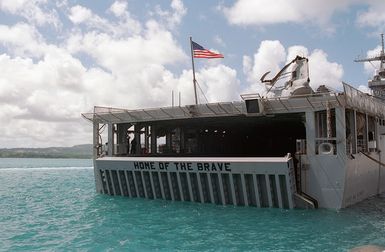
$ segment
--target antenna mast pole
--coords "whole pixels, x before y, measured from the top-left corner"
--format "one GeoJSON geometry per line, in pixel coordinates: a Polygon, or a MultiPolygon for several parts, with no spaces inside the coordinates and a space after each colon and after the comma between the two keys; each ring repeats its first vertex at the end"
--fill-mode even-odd
{"type": "Polygon", "coordinates": [[[383,68],[384,59],[383,58],[385,54],[384,51],[384,35],[382,32],[381,37],[382,48],[381,53],[381,58],[382,58],[380,62],[380,69],[384,69],[383,68]]]}
{"type": "Polygon", "coordinates": [[[195,99],[195,103],[197,106],[198,102],[197,96],[196,83],[195,72],[194,59],[194,55],[192,41],[192,37],[190,37],[190,41],[191,53],[192,64],[193,76],[193,83],[195,99]]]}
{"type": "Polygon", "coordinates": [[[380,70],[383,70],[383,66],[385,62],[385,58],[384,41],[384,34],[381,34],[381,50],[379,55],[372,57],[359,59],[353,60],[356,62],[367,62],[376,61],[380,61],[380,70]]]}

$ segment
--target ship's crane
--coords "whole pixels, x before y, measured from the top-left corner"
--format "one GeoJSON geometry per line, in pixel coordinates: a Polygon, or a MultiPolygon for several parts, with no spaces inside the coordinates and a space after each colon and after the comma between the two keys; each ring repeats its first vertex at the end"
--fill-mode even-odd
{"type": "Polygon", "coordinates": [[[270,72],[270,70],[261,76],[261,82],[266,84],[266,85],[270,86],[266,94],[268,94],[272,89],[277,82],[279,80],[291,74],[290,80],[286,82],[284,88],[279,91],[283,91],[277,95],[284,96],[289,96],[307,94],[314,92],[309,85],[310,80],[309,75],[308,63],[308,59],[297,55],[294,59],[287,64],[271,79],[265,79],[270,72]],[[287,70],[292,64],[292,70],[287,72],[287,70]]]}
{"type": "Polygon", "coordinates": [[[261,79],[260,77],[261,82],[266,84],[269,85],[274,86],[277,81],[283,77],[288,74],[290,74],[290,72],[285,72],[291,64],[292,64],[298,60],[306,59],[306,58],[298,56],[297,57],[283,67],[274,77],[274,78],[267,80],[265,80],[265,77],[272,71],[269,71],[262,75],[261,79]]]}

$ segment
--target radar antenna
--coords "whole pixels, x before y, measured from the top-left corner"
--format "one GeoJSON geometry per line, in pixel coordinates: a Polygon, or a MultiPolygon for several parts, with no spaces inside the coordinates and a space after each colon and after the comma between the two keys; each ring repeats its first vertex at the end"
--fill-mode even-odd
{"type": "Polygon", "coordinates": [[[367,58],[359,59],[354,60],[354,62],[365,62],[380,61],[380,69],[382,70],[385,63],[385,59],[384,44],[384,35],[382,32],[381,37],[381,44],[382,46],[380,54],[376,56],[367,58]]]}
{"type": "Polygon", "coordinates": [[[385,62],[384,41],[384,34],[381,34],[381,49],[380,53],[376,56],[367,58],[353,60],[356,62],[367,62],[372,63],[372,61],[379,61],[380,65],[379,69],[376,69],[374,75],[372,79],[368,81],[368,87],[373,91],[373,95],[377,97],[385,100],[385,62]]]}

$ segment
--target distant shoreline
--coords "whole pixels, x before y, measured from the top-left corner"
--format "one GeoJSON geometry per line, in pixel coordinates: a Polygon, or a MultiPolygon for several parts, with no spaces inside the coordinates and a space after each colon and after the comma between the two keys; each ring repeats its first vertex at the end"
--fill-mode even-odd
{"type": "Polygon", "coordinates": [[[90,156],[84,156],[80,157],[76,156],[4,156],[0,155],[0,159],[3,158],[26,158],[35,159],[33,158],[40,159],[91,159],[94,157],[90,156]]]}
{"type": "Polygon", "coordinates": [[[84,144],[82,145],[78,145],[70,147],[59,147],[37,148],[20,148],[0,149],[0,158],[45,158],[49,159],[58,158],[63,158],[72,159],[70,158],[79,159],[92,159],[92,144],[84,144]]]}

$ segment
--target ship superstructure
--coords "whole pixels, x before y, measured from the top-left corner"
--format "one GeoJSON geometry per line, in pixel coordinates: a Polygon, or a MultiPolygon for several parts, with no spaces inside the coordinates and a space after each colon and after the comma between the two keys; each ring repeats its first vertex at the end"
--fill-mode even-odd
{"type": "Polygon", "coordinates": [[[385,100],[385,62],[384,41],[384,34],[381,34],[381,50],[379,54],[373,57],[366,58],[360,59],[355,60],[355,62],[368,62],[372,64],[372,62],[376,62],[376,61],[380,62],[379,68],[375,70],[375,73],[372,79],[368,81],[368,87],[373,90],[373,95],[381,99],[385,100]]]}
{"type": "Polygon", "coordinates": [[[382,100],[364,93],[345,83],[342,92],[331,91],[324,86],[315,91],[310,88],[307,59],[298,56],[281,70],[272,80],[266,80],[267,73],[260,79],[274,95],[247,94],[241,96],[243,100],[238,102],[213,103],[134,110],[111,108],[95,107],[93,112],[82,115],[93,123],[94,167],[97,192],[112,195],[231,205],[289,208],[302,207],[344,208],[385,190],[385,171],[383,165],[385,158],[385,104],[382,100]],[[288,72],[289,78],[282,87],[274,87],[276,81],[288,72]],[[106,128],[107,134],[101,133],[106,128]]]}

